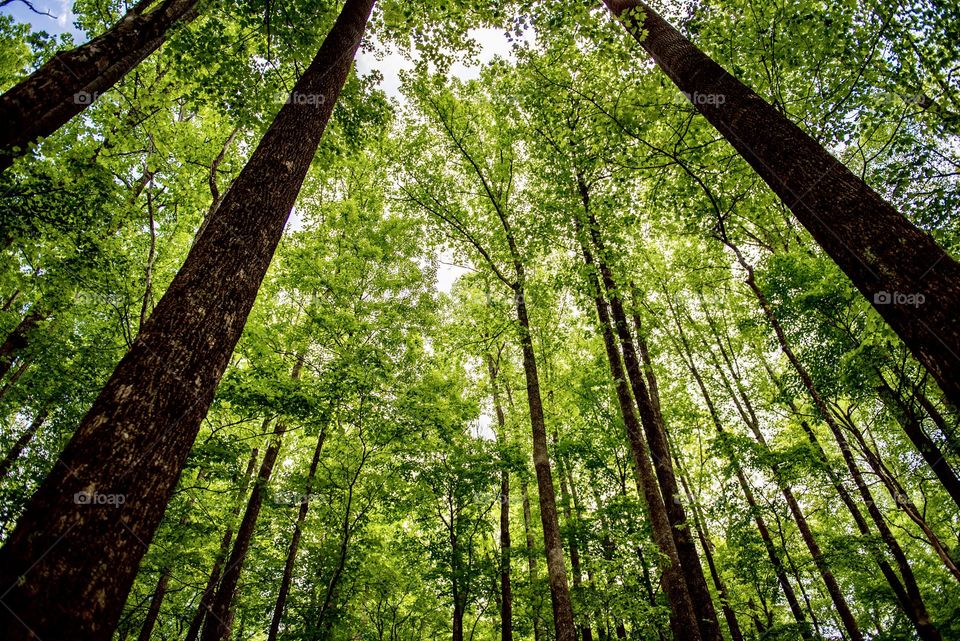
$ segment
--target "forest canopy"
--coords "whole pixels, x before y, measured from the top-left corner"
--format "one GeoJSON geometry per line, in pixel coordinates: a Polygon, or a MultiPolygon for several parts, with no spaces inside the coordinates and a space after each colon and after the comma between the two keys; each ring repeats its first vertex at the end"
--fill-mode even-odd
{"type": "Polygon", "coordinates": [[[960,4],[939,1],[675,0],[405,2],[398,0],[0,0],[0,639],[52,641],[413,641],[447,638],[457,641],[949,641],[960,633],[960,4]]]}

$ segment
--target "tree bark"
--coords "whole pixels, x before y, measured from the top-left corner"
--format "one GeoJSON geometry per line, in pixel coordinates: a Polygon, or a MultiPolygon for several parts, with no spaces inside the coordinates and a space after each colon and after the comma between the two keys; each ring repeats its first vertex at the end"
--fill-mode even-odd
{"type": "Polygon", "coordinates": [[[12,641],[29,638],[30,632],[43,638],[69,637],[78,641],[106,640],[113,632],[144,552],[156,530],[250,310],[363,35],[375,0],[348,0],[315,58],[294,87],[294,92],[325,99],[292,100],[285,104],[224,200],[216,216],[199,239],[127,355],[121,361],[56,464],[35,495],[0,553],[0,584],[15,586],[6,593],[0,617],[0,636],[12,641]],[[122,507],[75,504],[74,495],[93,491],[125,498],[122,507]]]}
{"type": "Polygon", "coordinates": [[[326,432],[323,428],[320,433],[310,466],[304,493],[300,500],[299,510],[289,548],[268,634],[268,641],[276,641],[292,579],[294,566],[298,552],[304,522],[309,509],[310,498],[316,473],[325,439],[326,432]]]}
{"type": "Polygon", "coordinates": [[[960,305],[960,266],[926,233],[920,230],[797,126],[696,47],[642,0],[604,0],[605,4],[693,104],[757,172],[901,338],[916,358],[929,370],[953,405],[960,408],[960,305]],[[922,321],[915,303],[922,300],[922,321]]]}
{"type": "Polygon", "coordinates": [[[641,426],[626,381],[605,301],[601,293],[601,286],[594,271],[594,261],[585,236],[581,220],[578,215],[575,220],[577,234],[589,276],[588,285],[592,291],[607,354],[610,371],[639,479],[638,490],[645,503],[650,519],[653,537],[665,559],[663,571],[664,588],[668,595],[671,608],[671,624],[675,638],[679,640],[699,641],[702,637],[691,597],[682,574],[681,565],[667,512],[641,431],[641,426]]]}
{"type": "Polygon", "coordinates": [[[6,376],[18,354],[29,345],[33,331],[47,318],[47,314],[34,306],[8,335],[0,346],[0,379],[6,376]]]}
{"type": "Polygon", "coordinates": [[[53,133],[89,106],[100,94],[113,86],[144,59],[159,48],[175,25],[187,23],[196,18],[198,0],[162,0],[154,9],[147,11],[138,5],[100,36],[71,50],[57,53],[42,66],[0,97],[0,172],[8,168],[16,157],[28,153],[30,144],[53,133]]]}
{"type": "MultiPolygon", "coordinates": [[[[614,327],[619,340],[623,361],[644,430],[678,554],[681,572],[691,598],[697,606],[698,623],[703,641],[722,641],[716,613],[697,550],[692,537],[675,475],[664,421],[659,410],[659,402],[655,405],[652,399],[652,394],[645,383],[645,375],[630,330],[620,293],[607,261],[605,245],[595,216],[588,213],[590,237],[597,251],[595,260],[609,305],[614,327]]],[[[578,182],[585,209],[589,210],[589,190],[581,177],[578,182]]],[[[646,367],[646,379],[655,381],[653,370],[646,367]]]]}
{"type": "Polygon", "coordinates": [[[887,382],[878,369],[877,373],[880,378],[880,384],[878,388],[878,395],[893,415],[911,442],[937,477],[944,489],[956,504],[960,509],[960,480],[945,458],[940,449],[926,433],[923,428],[919,417],[907,403],[897,393],[887,382]]]}
{"type": "Polygon", "coordinates": [[[5,479],[13,465],[27,446],[32,440],[50,413],[48,408],[44,408],[36,415],[28,427],[24,432],[11,447],[0,464],[0,480],[5,479]]]}

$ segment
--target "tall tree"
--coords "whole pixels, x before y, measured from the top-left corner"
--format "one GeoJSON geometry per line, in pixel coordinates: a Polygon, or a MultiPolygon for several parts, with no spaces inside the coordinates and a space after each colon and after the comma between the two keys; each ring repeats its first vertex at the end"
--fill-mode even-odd
{"type": "Polygon", "coordinates": [[[41,67],[0,96],[0,168],[1,172],[11,165],[15,157],[28,153],[30,145],[51,134],[85,109],[103,92],[111,88],[131,70],[163,44],[174,26],[190,22],[198,15],[198,0],[140,0],[119,21],[98,37],[69,51],[58,52],[41,67]]]}
{"type": "Polygon", "coordinates": [[[642,0],[604,0],[605,4],[693,104],[758,173],[902,339],[916,358],[930,371],[952,404],[960,408],[960,328],[954,320],[960,312],[960,264],[944,251],[931,236],[914,225],[806,133],[694,45],[642,0]],[[922,318],[915,301],[923,301],[922,318]]]}
{"type": "Polygon", "coordinates": [[[68,634],[77,639],[107,639],[113,632],[140,560],[156,529],[253,302],[365,31],[375,0],[348,0],[314,59],[294,87],[294,96],[313,96],[312,100],[294,99],[285,104],[187,258],[186,262],[103,390],[0,551],[0,583],[13,586],[6,594],[0,629],[8,640],[68,634]],[[84,492],[106,495],[115,503],[123,497],[123,507],[86,505],[74,500],[84,492]]]}

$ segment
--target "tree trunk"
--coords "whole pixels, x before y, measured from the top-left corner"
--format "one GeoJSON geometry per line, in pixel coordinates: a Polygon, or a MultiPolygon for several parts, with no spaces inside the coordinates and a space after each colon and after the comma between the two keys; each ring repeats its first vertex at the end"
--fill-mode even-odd
{"type": "MultiPolygon", "coordinates": [[[[506,460],[504,460],[501,473],[500,510],[500,553],[501,633],[501,641],[512,641],[513,637],[511,570],[510,504],[510,478],[506,460]]],[[[505,450],[507,443],[506,423],[497,382],[498,368],[491,354],[487,353],[485,357],[490,378],[492,396],[498,427],[497,439],[505,450]]]]}
{"type": "Polygon", "coordinates": [[[533,592],[531,596],[533,615],[533,628],[535,641],[540,641],[541,634],[540,627],[540,601],[539,596],[536,592],[536,586],[538,575],[533,533],[531,527],[531,513],[529,495],[527,482],[525,477],[521,477],[521,488],[525,538],[528,561],[528,571],[531,588],[533,592]]]}
{"type": "Polygon", "coordinates": [[[127,355],[121,361],[56,464],[35,495],[0,553],[0,584],[11,585],[0,613],[0,637],[15,641],[35,636],[90,641],[110,638],[146,547],[150,543],[250,310],[363,35],[375,0],[348,0],[313,62],[295,85],[294,92],[324,99],[292,100],[285,104],[220,206],[217,215],[199,239],[127,355]],[[86,491],[124,498],[122,507],[75,504],[74,497],[86,491]]]}
{"type": "Polygon", "coordinates": [[[527,386],[527,395],[533,439],[533,455],[539,495],[541,521],[544,533],[544,541],[556,636],[556,641],[576,641],[572,607],[568,585],[552,475],[548,452],[546,430],[538,373],[522,284],[518,285],[515,291],[516,305],[524,370],[527,386]]]}
{"type": "Polygon", "coordinates": [[[320,433],[310,466],[304,493],[301,498],[298,514],[285,563],[284,570],[278,594],[268,635],[268,641],[276,641],[292,579],[294,566],[298,552],[304,522],[309,509],[310,497],[325,438],[325,432],[323,428],[320,433]]]}
{"type": "Polygon", "coordinates": [[[883,462],[878,453],[871,448],[854,422],[845,416],[843,420],[848,430],[853,436],[859,448],[870,468],[880,480],[897,506],[918,526],[938,556],[955,579],[960,580],[960,570],[946,547],[926,521],[925,517],[910,498],[905,489],[883,462]]]}
{"type": "Polygon", "coordinates": [[[150,641],[151,636],[159,615],[160,608],[165,597],[170,577],[171,576],[169,568],[163,570],[153,593],[148,611],[138,636],[138,641],[150,641]]]}
{"type": "Polygon", "coordinates": [[[878,395],[893,415],[911,442],[932,470],[954,503],[960,508],[960,480],[945,458],[940,449],[925,432],[918,416],[913,410],[896,392],[887,382],[881,372],[876,370],[881,382],[878,388],[878,395]]]}
{"type": "Polygon", "coordinates": [[[232,607],[243,566],[254,533],[266,490],[282,444],[282,436],[285,430],[282,423],[278,423],[277,430],[264,456],[256,482],[251,492],[243,518],[239,526],[232,550],[203,627],[201,641],[224,641],[230,637],[234,612],[232,607]]]}
{"type": "MultiPolygon", "coordinates": [[[[810,527],[803,511],[796,499],[791,488],[784,482],[780,467],[774,463],[772,470],[775,483],[783,496],[804,542],[821,577],[847,635],[852,641],[863,641],[862,634],[839,585],[836,580],[810,527]]],[[[730,384],[727,374],[709,347],[707,347],[717,372],[735,403],[744,423],[752,433],[757,442],[765,449],[769,448],[742,382],[737,375],[724,350],[715,326],[710,318],[711,327],[735,386],[730,384]],[[741,400],[737,402],[738,395],[741,400]]]]}
{"type": "Polygon", "coordinates": [[[47,315],[34,306],[8,335],[0,347],[0,379],[6,376],[18,354],[29,345],[32,332],[36,329],[38,325],[46,319],[47,315]]]}
{"type": "Polygon", "coordinates": [[[36,415],[31,423],[25,431],[11,447],[0,464],[0,480],[5,479],[13,465],[36,434],[46,419],[49,414],[49,409],[44,408],[36,415]]]}
{"type": "Polygon", "coordinates": [[[681,565],[667,512],[641,432],[641,428],[626,380],[604,299],[601,293],[601,286],[594,272],[594,261],[583,232],[583,226],[579,217],[575,217],[577,232],[589,276],[588,285],[592,291],[607,354],[611,374],[637,472],[639,477],[638,490],[646,505],[655,542],[665,558],[663,572],[664,588],[668,595],[671,607],[671,623],[675,639],[697,641],[702,639],[693,603],[681,570],[681,565]]]}
{"type": "MultiPolygon", "coordinates": [[[[574,590],[579,592],[582,586],[583,578],[580,556],[578,521],[574,516],[571,500],[566,465],[562,457],[557,455],[557,468],[560,484],[561,500],[566,526],[568,530],[568,546],[569,550],[573,585],[574,590]]],[[[589,624],[578,626],[580,641],[592,641],[592,630],[589,624]]],[[[554,430],[553,437],[555,448],[558,443],[558,434],[554,430]]]]}
{"type": "Polygon", "coordinates": [[[758,173],[901,338],[917,359],[930,371],[954,406],[960,407],[960,311],[960,266],[926,233],[920,230],[797,126],[696,47],[642,0],[603,0],[612,13],[622,19],[625,27],[692,103],[758,173]],[[924,306],[919,323],[918,302],[924,306]]]}
{"type": "MultiPolygon", "coordinates": [[[[690,531],[674,471],[665,425],[657,403],[653,404],[651,391],[647,387],[643,370],[629,327],[621,296],[607,261],[605,246],[595,216],[588,213],[590,237],[597,251],[596,262],[607,298],[623,357],[623,361],[644,430],[668,516],[680,563],[680,569],[691,599],[697,606],[698,623],[703,641],[722,641],[716,613],[697,550],[690,531]]],[[[579,179],[579,188],[585,209],[589,211],[589,191],[583,180],[579,179]]],[[[647,367],[646,379],[655,381],[653,370],[647,367]]]]}
{"type": "MultiPolygon", "coordinates": [[[[199,637],[204,617],[209,614],[216,588],[219,583],[223,565],[227,558],[233,538],[234,522],[239,515],[259,456],[258,448],[254,448],[250,453],[240,487],[236,497],[230,517],[230,522],[224,533],[207,583],[201,595],[201,599],[188,630],[185,641],[196,641],[199,637]]],[[[269,419],[263,422],[262,432],[266,432],[269,425],[269,419]]]]}
{"type": "Polygon", "coordinates": [[[0,97],[0,172],[9,167],[14,158],[28,152],[30,144],[53,133],[86,108],[102,93],[108,90],[161,45],[174,25],[187,23],[196,17],[198,0],[163,0],[154,9],[145,11],[144,2],[134,7],[119,21],[98,37],[71,50],[57,53],[42,66],[0,97]]]}
{"type": "Polygon", "coordinates": [[[746,271],[746,281],[757,300],[767,320],[773,329],[782,350],[799,376],[803,385],[821,416],[835,437],[842,455],[869,514],[874,521],[882,538],[894,556],[906,584],[912,605],[907,612],[923,638],[939,639],[939,633],[927,614],[918,590],[915,586],[911,587],[913,575],[906,557],[886,523],[870,492],[854,459],[849,446],[839,426],[832,416],[828,407],[816,388],[811,377],[790,346],[769,302],[756,282],[753,270],[736,247],[724,239],[735,253],[740,266],[746,271]]]}
{"type": "MultiPolygon", "coordinates": [[[[713,556],[713,547],[707,530],[706,521],[698,510],[696,501],[681,470],[678,477],[691,508],[695,528],[713,581],[720,599],[722,610],[730,632],[732,641],[743,641],[743,635],[736,614],[731,605],[728,591],[723,581],[713,556]]],[[[677,469],[681,469],[678,461],[677,469]]]]}

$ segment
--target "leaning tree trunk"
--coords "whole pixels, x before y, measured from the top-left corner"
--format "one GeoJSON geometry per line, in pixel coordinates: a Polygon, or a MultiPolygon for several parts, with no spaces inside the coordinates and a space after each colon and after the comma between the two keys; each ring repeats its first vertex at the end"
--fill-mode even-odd
{"type": "Polygon", "coordinates": [[[0,346],[0,379],[6,376],[18,354],[29,345],[32,334],[39,324],[47,318],[47,314],[35,307],[28,312],[17,326],[9,333],[0,346]]]}
{"type": "Polygon", "coordinates": [[[300,498],[299,510],[291,539],[270,627],[268,634],[268,641],[276,641],[286,602],[293,576],[293,570],[298,552],[303,529],[303,525],[309,510],[310,498],[326,435],[325,429],[321,429],[311,462],[306,482],[304,495],[300,498]]]}
{"type": "Polygon", "coordinates": [[[265,493],[281,448],[284,429],[283,424],[279,423],[275,434],[265,454],[255,483],[250,495],[246,509],[238,530],[229,559],[223,571],[221,580],[204,623],[201,641],[223,641],[230,637],[234,615],[233,604],[246,556],[250,546],[262,506],[265,493]]]}
{"type": "Polygon", "coordinates": [[[14,586],[5,594],[0,619],[0,637],[13,641],[31,638],[69,638],[79,641],[108,639],[114,630],[143,555],[156,530],[247,317],[358,48],[375,0],[348,0],[319,52],[293,89],[296,94],[314,96],[314,100],[292,100],[285,104],[221,204],[216,216],[199,239],[127,355],[121,361],[56,464],[31,501],[0,554],[0,584],[14,586]],[[95,492],[116,503],[123,496],[123,506],[77,504],[74,495],[95,492]]]}
{"type": "Polygon", "coordinates": [[[147,10],[154,2],[143,0],[108,30],[94,39],[71,50],[57,53],[45,64],[0,97],[0,172],[9,167],[15,158],[28,152],[30,144],[53,133],[86,108],[103,92],[109,89],[162,44],[173,27],[190,21],[196,17],[198,0],[163,0],[155,9],[147,10]]]}
{"type": "Polygon", "coordinates": [[[13,465],[35,436],[49,414],[49,409],[45,408],[38,413],[28,427],[12,446],[0,463],[0,480],[4,479],[11,469],[13,465]]]}
{"type": "Polygon", "coordinates": [[[650,520],[653,538],[664,557],[663,582],[671,607],[671,623],[675,639],[697,641],[702,639],[693,602],[684,578],[671,526],[664,503],[641,431],[641,426],[626,381],[605,301],[601,293],[601,286],[595,274],[594,260],[587,244],[579,217],[575,217],[578,237],[589,277],[588,285],[592,291],[607,354],[611,374],[638,476],[638,490],[645,503],[650,520]]]}
{"type": "Polygon", "coordinates": [[[952,404],[960,407],[960,304],[960,266],[926,233],[917,228],[806,133],[696,47],[642,0],[604,0],[605,4],[694,105],[758,173],[901,338],[917,359],[931,372],[952,404]],[[915,304],[922,302],[922,316],[915,304]]]}
{"type": "MultiPolygon", "coordinates": [[[[698,623],[703,641],[720,641],[722,637],[716,613],[697,550],[691,534],[673,466],[665,425],[657,403],[652,401],[652,390],[648,390],[641,362],[630,331],[621,295],[607,261],[605,245],[595,216],[589,213],[589,230],[591,239],[597,251],[596,263],[610,307],[614,327],[619,340],[625,369],[639,412],[670,523],[680,563],[680,568],[691,598],[697,605],[698,623]]],[[[578,179],[578,186],[585,209],[589,210],[589,189],[582,179],[578,179]]],[[[655,380],[652,369],[647,368],[646,380],[655,380]]]]}

